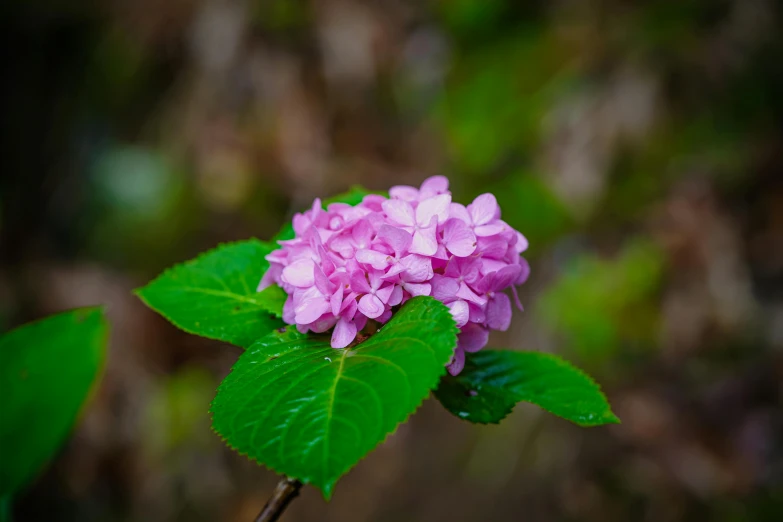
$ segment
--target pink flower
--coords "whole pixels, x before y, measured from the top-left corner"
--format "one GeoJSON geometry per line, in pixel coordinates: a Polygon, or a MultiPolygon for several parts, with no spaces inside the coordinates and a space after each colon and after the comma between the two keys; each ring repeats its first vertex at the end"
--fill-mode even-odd
{"type": "Polygon", "coordinates": [[[485,347],[491,329],[504,330],[509,327],[512,313],[510,297],[503,292],[510,288],[517,304],[521,308],[516,290],[529,276],[529,264],[519,255],[529,247],[524,236],[500,220],[500,210],[493,195],[484,193],[466,207],[452,202],[446,177],[436,176],[425,180],[421,187],[394,186],[390,191],[390,200],[376,195],[368,196],[357,206],[336,203],[323,210],[320,200],[315,200],[311,209],[293,218],[294,239],[280,242],[281,248],[266,256],[271,265],[259,284],[259,290],[276,283],[289,294],[283,310],[283,319],[303,332],[324,332],[332,329],[331,346],[341,349],[351,344],[370,318],[379,323],[387,322],[397,307],[414,296],[427,295],[444,302],[460,331],[453,358],[447,367],[454,376],[464,368],[465,355],[485,347]]]}

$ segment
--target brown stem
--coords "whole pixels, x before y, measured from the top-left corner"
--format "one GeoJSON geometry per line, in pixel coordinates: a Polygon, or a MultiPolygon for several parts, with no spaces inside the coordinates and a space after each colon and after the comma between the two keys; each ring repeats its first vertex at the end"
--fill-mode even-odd
{"type": "Polygon", "coordinates": [[[298,495],[302,484],[299,480],[291,479],[285,476],[277,485],[271,497],[268,501],[255,520],[255,522],[276,522],[290,502],[298,495]]]}

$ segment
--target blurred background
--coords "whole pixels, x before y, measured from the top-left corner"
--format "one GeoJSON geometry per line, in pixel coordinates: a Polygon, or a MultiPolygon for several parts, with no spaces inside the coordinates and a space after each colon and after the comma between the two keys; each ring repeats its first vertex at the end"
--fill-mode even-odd
{"type": "Polygon", "coordinates": [[[455,200],[465,203],[484,191],[497,194],[505,220],[528,236],[533,275],[521,292],[526,308],[490,345],[555,352],[590,371],[604,386],[623,425],[584,430],[523,404],[500,426],[474,426],[451,416],[433,399],[340,482],[329,505],[309,487],[282,518],[295,521],[783,521],[783,7],[777,0],[375,0],[10,0],[0,7],[2,33],[0,224],[0,331],[59,310],[105,302],[113,328],[108,365],[100,388],[60,455],[13,506],[16,521],[252,521],[278,478],[226,449],[209,429],[208,404],[240,350],[180,332],[147,309],[130,292],[170,265],[227,240],[270,237],[295,211],[357,183],[376,190],[442,173],[451,179],[455,200]]]}

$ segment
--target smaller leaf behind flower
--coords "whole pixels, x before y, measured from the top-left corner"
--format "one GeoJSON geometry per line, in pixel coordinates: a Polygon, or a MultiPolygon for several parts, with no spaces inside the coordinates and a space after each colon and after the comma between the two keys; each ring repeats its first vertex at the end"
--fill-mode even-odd
{"type": "Polygon", "coordinates": [[[431,297],[416,297],[407,302],[380,331],[358,345],[342,349],[331,349],[328,336],[299,334],[292,326],[283,332],[276,331],[257,341],[244,352],[220,386],[212,407],[214,430],[235,450],[278,472],[319,487],[326,498],[330,498],[336,481],[389,435],[416,410],[445,372],[445,364],[451,359],[456,342],[457,328],[447,307],[431,297]]]}
{"type": "Polygon", "coordinates": [[[517,402],[522,401],[533,403],[556,415],[585,427],[620,422],[611,410],[609,403],[597,384],[587,375],[561,358],[550,354],[535,352],[503,351],[484,350],[469,356],[463,371],[457,377],[445,376],[435,394],[440,401],[452,414],[469,421],[479,423],[497,423],[509,413],[517,402]]]}
{"type": "Polygon", "coordinates": [[[186,332],[231,343],[245,348],[260,337],[283,325],[279,318],[282,312],[280,288],[268,289],[260,293],[256,291],[261,278],[270,265],[265,258],[274,248],[271,244],[254,239],[226,244],[200,255],[192,260],[170,268],[150,283],[135,292],[147,305],[186,332]]]}

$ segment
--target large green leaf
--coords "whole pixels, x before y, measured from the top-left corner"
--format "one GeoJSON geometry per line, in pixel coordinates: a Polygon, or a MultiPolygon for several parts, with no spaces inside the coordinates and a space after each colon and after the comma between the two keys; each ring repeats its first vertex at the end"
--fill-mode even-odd
{"type": "Polygon", "coordinates": [[[533,403],[554,414],[582,426],[595,426],[610,423],[618,423],[619,419],[612,413],[609,403],[597,384],[587,375],[567,362],[553,355],[535,352],[501,351],[484,350],[469,356],[464,369],[457,377],[448,376],[443,379],[435,395],[448,410],[461,418],[478,423],[496,423],[503,419],[518,401],[533,403]]]}
{"type": "Polygon", "coordinates": [[[253,239],[244,241],[222,245],[189,261],[169,269],[145,287],[136,290],[137,295],[151,308],[185,331],[205,337],[226,341],[239,346],[247,347],[260,337],[284,324],[273,315],[280,317],[279,292],[268,289],[260,294],[256,289],[269,264],[265,257],[274,249],[270,244],[253,239]]]}
{"type": "Polygon", "coordinates": [[[100,308],[84,308],[55,315],[17,328],[0,337],[0,396],[2,400],[0,411],[0,499],[12,493],[32,479],[53,456],[71,429],[103,365],[108,328],[100,308]]]}
{"type": "Polygon", "coordinates": [[[275,332],[255,343],[242,354],[229,375],[220,386],[212,407],[214,429],[234,449],[279,472],[321,488],[327,500],[331,495],[336,481],[388,435],[416,409],[445,372],[444,366],[451,358],[456,342],[457,329],[447,307],[430,297],[417,297],[407,302],[381,330],[360,344],[340,350],[331,349],[328,336],[301,335],[291,327],[282,332],[275,332]]]}

